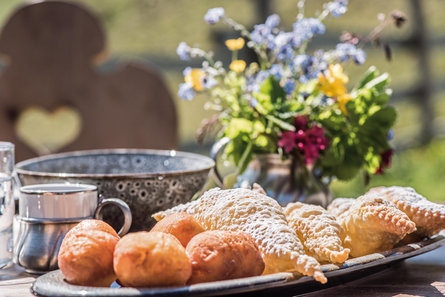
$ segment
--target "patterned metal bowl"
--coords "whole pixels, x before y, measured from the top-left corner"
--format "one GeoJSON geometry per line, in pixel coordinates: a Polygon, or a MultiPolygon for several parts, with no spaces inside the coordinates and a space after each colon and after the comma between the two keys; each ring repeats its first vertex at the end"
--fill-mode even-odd
{"type": "MultiPolygon", "coordinates": [[[[80,151],[50,155],[31,159],[16,164],[16,171],[22,185],[27,185],[47,183],[82,183],[96,185],[101,196],[105,198],[119,198],[125,201],[131,208],[133,221],[130,231],[147,230],[154,224],[151,214],[191,200],[194,194],[203,188],[215,164],[210,158],[192,153],[174,151],[131,149],[108,149],[100,150],[80,151]]],[[[115,227],[122,225],[123,217],[119,210],[111,206],[103,209],[103,219],[115,227]]]]}

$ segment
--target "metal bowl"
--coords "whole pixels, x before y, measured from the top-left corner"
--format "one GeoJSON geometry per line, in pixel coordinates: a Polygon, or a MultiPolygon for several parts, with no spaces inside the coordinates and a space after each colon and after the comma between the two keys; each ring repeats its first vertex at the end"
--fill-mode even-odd
{"type": "MultiPolygon", "coordinates": [[[[160,150],[132,149],[108,149],[102,150],[79,151],[50,155],[26,160],[16,164],[16,170],[21,185],[26,185],[50,183],[82,183],[96,185],[101,196],[105,198],[119,198],[125,201],[131,208],[133,221],[130,231],[147,230],[155,223],[150,214],[190,201],[194,194],[203,188],[214,166],[214,161],[207,157],[191,153],[160,150]]],[[[103,210],[103,218],[114,227],[120,226],[124,218],[118,209],[111,207],[103,210]]]]}

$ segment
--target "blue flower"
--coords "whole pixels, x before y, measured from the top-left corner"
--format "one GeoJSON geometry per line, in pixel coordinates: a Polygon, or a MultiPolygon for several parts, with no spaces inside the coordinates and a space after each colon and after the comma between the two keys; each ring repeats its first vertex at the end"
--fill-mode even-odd
{"type": "Polygon", "coordinates": [[[309,67],[310,67],[313,65],[314,61],[314,57],[309,55],[303,54],[301,54],[296,56],[293,62],[294,67],[299,70],[304,72],[308,72],[309,67]]]}
{"type": "Polygon", "coordinates": [[[293,61],[292,65],[295,71],[300,73],[299,81],[302,83],[306,83],[311,80],[317,78],[319,73],[324,70],[327,66],[326,61],[319,57],[319,53],[315,56],[307,55],[303,54],[297,55],[293,61]]]}
{"type": "Polygon", "coordinates": [[[353,58],[355,63],[359,65],[363,65],[366,60],[366,55],[365,51],[361,49],[357,49],[357,50],[354,57],[353,58]]]}
{"type": "Polygon", "coordinates": [[[330,12],[332,16],[336,17],[336,18],[343,15],[347,10],[348,0],[333,0],[335,1],[328,2],[325,7],[330,12]]]}
{"type": "Polygon", "coordinates": [[[282,65],[280,64],[273,64],[270,69],[269,72],[271,75],[275,76],[275,78],[279,81],[280,81],[282,76],[283,76],[284,69],[282,65]]]}
{"type": "Polygon", "coordinates": [[[394,136],[395,134],[393,129],[390,129],[388,132],[387,136],[387,140],[390,141],[394,139],[394,136]]]}
{"type": "Polygon", "coordinates": [[[280,61],[288,61],[292,59],[294,55],[294,46],[298,46],[300,45],[295,45],[294,38],[294,34],[291,32],[280,32],[279,34],[275,36],[273,41],[274,45],[274,48],[277,49],[277,59],[280,61]]]}
{"type": "Polygon", "coordinates": [[[281,47],[280,47],[277,54],[277,60],[282,61],[287,61],[292,60],[292,59],[294,56],[294,50],[292,46],[290,45],[285,45],[281,47]]]}
{"type": "Polygon", "coordinates": [[[366,54],[362,49],[358,49],[355,45],[348,43],[339,43],[341,44],[337,44],[335,51],[338,58],[341,62],[344,62],[350,59],[353,59],[355,63],[359,64],[360,65],[364,63],[366,59],[366,54]]]}
{"type": "Polygon", "coordinates": [[[305,18],[294,23],[293,28],[294,33],[295,37],[296,40],[300,40],[301,42],[307,40],[311,38],[315,35],[321,35],[325,33],[325,27],[323,23],[319,20],[315,18],[305,18]]]}
{"type": "Polygon", "coordinates": [[[285,82],[284,87],[286,94],[290,94],[294,91],[296,84],[294,80],[289,80],[285,82]]]}
{"type": "Polygon", "coordinates": [[[250,100],[250,104],[253,108],[257,108],[256,107],[258,104],[258,100],[256,98],[252,97],[250,100]]]}
{"type": "Polygon", "coordinates": [[[266,20],[265,25],[270,28],[274,28],[278,26],[280,21],[280,17],[276,14],[271,14],[266,20]]]}
{"type": "Polygon", "coordinates": [[[203,87],[207,89],[211,88],[217,84],[217,82],[214,78],[210,76],[207,76],[202,79],[202,83],[203,87]]]}
{"type": "Polygon", "coordinates": [[[179,85],[178,96],[183,99],[186,100],[191,100],[194,98],[195,94],[195,93],[191,84],[186,82],[179,85]]]}
{"type": "Polygon", "coordinates": [[[181,42],[178,46],[176,50],[177,55],[179,56],[181,60],[188,61],[190,60],[190,48],[185,42],[181,42]]]}
{"type": "Polygon", "coordinates": [[[204,17],[204,20],[209,24],[214,24],[218,23],[225,13],[224,8],[220,7],[216,8],[213,8],[208,10],[204,17]]]}
{"type": "Polygon", "coordinates": [[[272,33],[271,28],[267,26],[264,24],[258,24],[260,25],[255,25],[250,37],[253,42],[259,45],[266,45],[268,48],[273,49],[275,48],[274,40],[274,36],[272,33]]]}

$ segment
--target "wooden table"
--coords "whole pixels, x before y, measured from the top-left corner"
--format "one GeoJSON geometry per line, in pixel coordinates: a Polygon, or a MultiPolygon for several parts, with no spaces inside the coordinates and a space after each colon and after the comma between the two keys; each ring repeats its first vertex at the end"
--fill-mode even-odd
{"type": "MultiPolygon", "coordinates": [[[[445,296],[445,246],[433,251],[417,256],[395,265],[385,270],[351,282],[347,282],[330,288],[312,293],[301,295],[307,297],[320,297],[335,296],[339,297],[348,296],[355,296],[366,297],[373,296],[386,297],[393,296],[400,297],[425,296],[429,297],[434,296],[445,296]]],[[[30,297],[34,296],[30,292],[30,286],[36,277],[25,273],[20,267],[14,266],[12,268],[0,270],[0,297],[30,297]]],[[[289,292],[290,296],[295,294],[289,292]]]]}

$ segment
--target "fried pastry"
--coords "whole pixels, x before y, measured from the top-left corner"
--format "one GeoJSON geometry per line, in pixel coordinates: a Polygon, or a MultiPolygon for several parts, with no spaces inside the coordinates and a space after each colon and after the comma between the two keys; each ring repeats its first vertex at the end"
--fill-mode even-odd
{"type": "Polygon", "coordinates": [[[353,198],[336,198],[329,204],[327,208],[327,212],[335,217],[337,217],[347,211],[351,206],[354,203],[355,199],[353,198]]]}
{"type": "Polygon", "coordinates": [[[290,203],[285,207],[284,211],[290,227],[294,229],[302,242],[305,249],[308,255],[312,256],[320,262],[341,263],[345,262],[349,255],[350,250],[343,247],[343,241],[346,235],[343,229],[332,215],[328,214],[326,210],[320,206],[297,202],[295,203],[290,203]]]}
{"type": "Polygon", "coordinates": [[[170,214],[178,212],[186,212],[194,216],[206,230],[243,231],[251,235],[257,244],[265,263],[265,269],[264,274],[287,271],[297,271],[303,274],[311,276],[323,283],[327,281],[318,262],[312,257],[305,255],[303,246],[296,233],[288,225],[282,208],[274,199],[262,194],[260,190],[236,189],[222,190],[217,187],[206,192],[198,199],[183,205],[179,205],[171,209],[154,214],[153,217],[158,220],[170,214]]]}
{"type": "Polygon", "coordinates": [[[107,223],[101,220],[93,219],[85,219],[75,226],[69,231],[74,232],[79,232],[82,230],[95,230],[102,231],[114,236],[119,239],[120,237],[114,229],[107,223]]]}
{"type": "Polygon", "coordinates": [[[350,249],[351,256],[357,257],[390,249],[404,237],[415,230],[415,223],[411,221],[407,215],[398,209],[394,203],[374,195],[366,195],[357,198],[347,211],[339,215],[337,219],[347,233],[344,243],[346,247],[350,249]]]}
{"type": "Polygon", "coordinates": [[[114,269],[119,281],[124,286],[141,287],[185,285],[191,275],[191,264],[183,246],[173,235],[167,233],[157,232],[148,232],[143,231],[128,234],[121,239],[116,246],[114,253],[114,269]]]}
{"type": "Polygon", "coordinates": [[[190,284],[231,279],[261,275],[264,269],[265,265],[257,246],[251,236],[244,232],[236,232],[228,231],[214,230],[212,231],[206,231],[195,236],[187,245],[186,252],[190,259],[192,267],[192,275],[188,283],[190,284]]]}
{"type": "Polygon", "coordinates": [[[158,222],[151,230],[151,232],[162,232],[171,234],[175,236],[181,243],[185,247],[194,236],[200,233],[205,231],[199,222],[191,215],[187,213],[183,212],[179,212],[174,214],[167,216],[158,222]]]}
{"type": "Polygon", "coordinates": [[[90,286],[107,287],[117,278],[113,270],[113,253],[119,238],[108,233],[98,230],[82,230],[78,229],[69,231],[63,240],[58,255],[58,264],[66,280],[70,283],[78,285],[90,286]]]}
{"type": "Polygon", "coordinates": [[[382,187],[371,189],[367,194],[377,194],[392,202],[412,220],[416,225],[417,231],[412,235],[419,238],[428,237],[437,234],[440,230],[445,229],[445,205],[435,204],[419,194],[412,188],[406,187],[393,186],[391,187],[382,187]]]}

